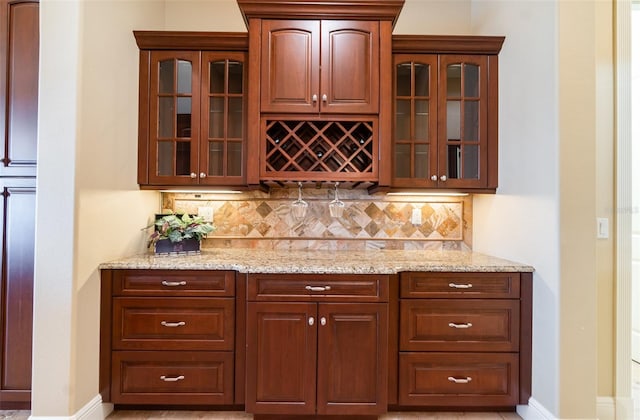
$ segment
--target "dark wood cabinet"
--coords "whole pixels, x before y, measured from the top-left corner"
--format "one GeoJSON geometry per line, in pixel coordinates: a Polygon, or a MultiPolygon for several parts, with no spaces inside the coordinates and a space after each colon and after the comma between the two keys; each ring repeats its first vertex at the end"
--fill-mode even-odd
{"type": "Polygon", "coordinates": [[[246,184],[246,166],[247,52],[247,34],[218,33],[214,34],[164,33],[135,31],[135,35],[140,49],[140,93],[139,160],[138,183],[144,187],[183,186],[242,186],[246,184]]]}
{"type": "Polygon", "coordinates": [[[371,415],[385,412],[387,405],[388,319],[388,277],[384,276],[249,275],[248,292],[247,341],[247,380],[246,411],[257,414],[344,415],[371,415]]]}
{"type": "Polygon", "coordinates": [[[399,380],[398,404],[406,406],[444,407],[454,405],[461,407],[512,407],[518,404],[526,404],[530,394],[531,374],[531,273],[402,273],[400,277],[399,380]]]}
{"type": "Polygon", "coordinates": [[[394,36],[393,145],[393,172],[391,186],[398,188],[442,188],[460,190],[493,192],[497,187],[498,171],[497,164],[498,132],[497,128],[498,68],[497,56],[503,41],[504,37],[464,37],[394,36]]]}
{"type": "Polygon", "coordinates": [[[374,114],[378,112],[379,74],[379,22],[373,21],[311,20],[274,20],[262,19],[261,108],[262,113],[316,113],[320,112],[341,113],[374,114]]]}
{"type": "Polygon", "coordinates": [[[3,205],[0,214],[2,225],[2,256],[0,293],[0,409],[29,409],[31,400],[33,297],[36,175],[39,50],[39,2],[35,0],[0,0],[0,114],[0,131],[3,139],[2,156],[0,168],[0,189],[3,205]]]}
{"type": "Polygon", "coordinates": [[[107,270],[102,271],[100,384],[103,400],[119,404],[232,405],[234,401],[236,311],[235,304],[235,272],[223,271],[107,270]]]}

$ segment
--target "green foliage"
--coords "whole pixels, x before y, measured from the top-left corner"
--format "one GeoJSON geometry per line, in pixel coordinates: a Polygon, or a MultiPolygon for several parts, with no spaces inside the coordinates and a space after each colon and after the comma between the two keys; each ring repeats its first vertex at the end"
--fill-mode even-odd
{"type": "Polygon", "coordinates": [[[149,241],[148,246],[151,246],[161,239],[168,239],[173,243],[180,242],[185,239],[189,239],[193,238],[200,240],[216,228],[208,223],[201,217],[192,217],[187,214],[180,215],[170,214],[162,217],[149,227],[155,226],[154,232],[149,237],[149,241]]]}

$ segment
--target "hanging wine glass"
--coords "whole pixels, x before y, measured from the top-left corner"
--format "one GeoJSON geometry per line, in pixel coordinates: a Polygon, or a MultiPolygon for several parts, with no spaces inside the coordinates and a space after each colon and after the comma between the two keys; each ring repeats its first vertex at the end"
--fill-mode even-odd
{"type": "Polygon", "coordinates": [[[305,217],[308,206],[308,203],[302,199],[302,183],[298,181],[298,199],[291,204],[293,216],[297,219],[301,219],[305,217]]]}
{"type": "Polygon", "coordinates": [[[345,205],[345,203],[339,199],[338,194],[338,187],[339,183],[337,181],[335,184],[335,198],[329,204],[329,208],[331,217],[341,217],[343,213],[345,205]]]}

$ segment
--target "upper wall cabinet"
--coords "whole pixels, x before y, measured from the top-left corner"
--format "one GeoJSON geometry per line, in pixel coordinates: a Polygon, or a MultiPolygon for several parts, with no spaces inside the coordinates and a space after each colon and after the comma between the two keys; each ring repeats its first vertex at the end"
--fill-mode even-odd
{"type": "Polygon", "coordinates": [[[379,23],[375,21],[293,20],[262,20],[261,112],[285,112],[314,113],[322,112],[343,113],[378,113],[379,73],[379,23]]]}
{"type": "Polygon", "coordinates": [[[391,52],[392,29],[405,0],[360,0],[356,2],[287,0],[237,0],[249,30],[250,56],[249,79],[249,98],[260,98],[248,104],[248,118],[261,124],[249,124],[248,142],[250,151],[260,151],[257,156],[250,156],[247,168],[247,184],[281,185],[297,181],[318,182],[347,182],[353,185],[389,185],[390,163],[381,158],[378,140],[390,138],[391,124],[391,52]]]}
{"type": "Polygon", "coordinates": [[[498,56],[504,37],[462,37],[394,36],[393,145],[393,170],[391,187],[400,188],[439,188],[472,191],[494,192],[497,187],[498,171],[497,165],[498,135],[497,117],[498,109],[498,56]]]}
{"type": "Polygon", "coordinates": [[[135,31],[135,35],[140,49],[140,72],[139,183],[142,187],[152,188],[178,186],[242,186],[246,184],[245,163],[246,159],[247,34],[215,33],[203,33],[141,32],[135,31]]]}

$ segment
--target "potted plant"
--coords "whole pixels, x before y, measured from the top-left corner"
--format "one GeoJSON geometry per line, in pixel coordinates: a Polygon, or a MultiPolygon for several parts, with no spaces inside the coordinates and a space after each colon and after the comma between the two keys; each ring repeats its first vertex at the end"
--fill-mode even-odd
{"type": "Polygon", "coordinates": [[[149,237],[148,247],[153,246],[155,254],[180,253],[199,252],[201,239],[215,229],[211,224],[206,222],[202,217],[193,217],[187,214],[180,215],[172,214],[158,217],[153,225],[154,229],[153,233],[149,237]]]}

